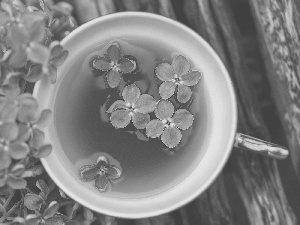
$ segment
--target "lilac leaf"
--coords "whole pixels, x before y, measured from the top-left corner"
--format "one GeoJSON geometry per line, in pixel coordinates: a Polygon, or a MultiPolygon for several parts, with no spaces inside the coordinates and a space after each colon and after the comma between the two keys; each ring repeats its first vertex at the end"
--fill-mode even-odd
{"type": "Polygon", "coordinates": [[[95,166],[97,165],[88,165],[81,167],[79,171],[80,177],[84,179],[86,181],[90,181],[94,180],[100,171],[98,167],[95,166]]]}
{"type": "Polygon", "coordinates": [[[128,111],[126,110],[116,110],[111,114],[110,119],[112,125],[117,128],[123,128],[127,126],[130,122],[131,118],[128,111]]]}
{"type": "Polygon", "coordinates": [[[177,86],[175,82],[171,81],[166,81],[162,83],[159,88],[159,93],[162,99],[168,99],[174,94],[176,87],[177,86]]]}
{"type": "Polygon", "coordinates": [[[197,84],[201,78],[202,77],[202,73],[200,71],[196,71],[195,70],[191,71],[181,76],[182,83],[187,86],[193,86],[197,84]]]}
{"type": "Polygon", "coordinates": [[[28,145],[27,144],[23,142],[24,143],[12,143],[8,145],[8,147],[10,154],[12,158],[17,160],[22,159],[26,157],[30,150],[28,145]]]}
{"type": "Polygon", "coordinates": [[[104,57],[97,57],[93,62],[93,67],[96,69],[103,71],[107,71],[111,69],[112,69],[112,67],[111,62],[104,57]]]}
{"type": "Polygon", "coordinates": [[[122,92],[122,96],[125,101],[125,103],[130,105],[131,106],[136,103],[141,94],[140,89],[134,84],[130,84],[132,85],[129,85],[124,88],[122,92]]]}
{"type": "Polygon", "coordinates": [[[138,99],[135,105],[135,108],[137,112],[144,113],[144,114],[152,112],[155,110],[157,102],[156,101],[151,95],[146,94],[142,94],[138,99]]]}
{"type": "Polygon", "coordinates": [[[18,128],[17,124],[16,124],[12,122],[5,122],[0,125],[0,138],[1,138],[5,140],[13,140],[17,138],[18,136],[18,128]]]}
{"type": "Polygon", "coordinates": [[[7,179],[7,185],[14,189],[24,189],[27,185],[27,181],[25,179],[13,176],[14,175],[9,175],[7,179]]]}
{"type": "Polygon", "coordinates": [[[118,65],[117,64],[119,71],[120,69],[120,72],[124,73],[126,73],[124,74],[133,72],[136,68],[136,63],[133,61],[123,57],[123,58],[120,59],[118,65]]]}
{"type": "Polygon", "coordinates": [[[127,109],[128,107],[126,105],[125,101],[121,100],[116,100],[109,108],[106,112],[109,113],[111,113],[117,109],[127,109]]]}
{"type": "Polygon", "coordinates": [[[147,125],[150,121],[150,116],[149,114],[145,114],[137,112],[135,112],[132,117],[132,121],[134,125],[137,129],[142,129],[146,128],[147,125]]]}
{"type": "Polygon", "coordinates": [[[155,73],[160,80],[163,81],[169,81],[175,78],[175,75],[171,65],[166,63],[161,63],[163,64],[159,64],[155,69],[155,73]]]}
{"type": "Polygon", "coordinates": [[[180,142],[182,137],[182,135],[179,129],[178,128],[169,126],[163,132],[161,138],[162,141],[167,147],[172,148],[176,147],[180,142]]]}
{"type": "Polygon", "coordinates": [[[184,103],[188,102],[192,95],[192,91],[191,90],[188,86],[180,84],[178,87],[177,95],[177,99],[180,103],[184,103]]]}
{"type": "Polygon", "coordinates": [[[44,211],[43,216],[46,220],[47,219],[54,216],[58,210],[59,209],[59,205],[56,201],[52,201],[49,205],[47,209],[44,211]]]}
{"type": "Polygon", "coordinates": [[[169,118],[171,118],[174,113],[174,107],[172,103],[170,101],[162,99],[157,104],[155,112],[156,117],[161,120],[165,120],[169,118]]]}
{"type": "Polygon", "coordinates": [[[108,185],[108,181],[104,173],[100,174],[99,173],[95,181],[95,184],[94,184],[97,189],[101,192],[103,192],[107,189],[108,185]]]}
{"type": "Polygon", "coordinates": [[[39,189],[41,191],[40,195],[42,196],[43,194],[43,198],[46,199],[47,199],[47,198],[49,194],[49,188],[45,181],[41,179],[39,179],[36,183],[36,185],[39,189]]]}
{"type": "Polygon", "coordinates": [[[190,63],[188,61],[184,56],[180,55],[179,55],[175,57],[174,56],[172,63],[172,68],[173,68],[176,75],[178,75],[178,77],[180,77],[190,71],[191,67],[190,63]]]}
{"type": "Polygon", "coordinates": [[[117,42],[113,43],[107,50],[107,58],[112,62],[115,64],[118,62],[121,57],[121,50],[117,42]]]}
{"type": "Polygon", "coordinates": [[[115,69],[112,69],[108,71],[107,74],[107,79],[108,85],[112,88],[116,88],[119,84],[121,80],[121,76],[119,72],[115,69]]]}
{"type": "Polygon", "coordinates": [[[83,215],[86,220],[91,221],[94,219],[94,215],[91,210],[85,207],[83,207],[83,215]]]}
{"type": "Polygon", "coordinates": [[[112,180],[120,178],[122,173],[121,169],[120,169],[114,165],[110,165],[107,169],[106,173],[107,179],[112,180]]]}
{"type": "Polygon", "coordinates": [[[173,119],[173,124],[174,122],[175,126],[182,130],[187,130],[193,123],[194,117],[190,112],[185,109],[180,109],[176,111],[172,119],[173,119]]]}
{"type": "Polygon", "coordinates": [[[39,210],[43,202],[43,200],[41,196],[39,195],[28,193],[27,193],[24,198],[24,204],[28,209],[33,210],[39,210]]]}
{"type": "Polygon", "coordinates": [[[160,120],[159,119],[156,119],[152,120],[147,124],[146,129],[146,135],[151,138],[156,138],[160,136],[163,132],[165,128],[165,127],[164,123],[160,120]]]}

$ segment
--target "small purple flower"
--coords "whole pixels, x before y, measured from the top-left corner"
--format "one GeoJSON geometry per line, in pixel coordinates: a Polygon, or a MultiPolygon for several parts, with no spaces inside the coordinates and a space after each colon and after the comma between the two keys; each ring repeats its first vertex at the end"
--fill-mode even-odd
{"type": "Polygon", "coordinates": [[[175,92],[177,87],[177,100],[181,103],[185,103],[192,97],[192,92],[189,86],[193,86],[198,83],[202,76],[201,72],[195,70],[191,70],[191,66],[187,59],[183,55],[179,55],[174,57],[171,65],[167,63],[161,63],[156,67],[155,72],[158,78],[163,82],[159,88],[159,93],[162,99],[167,99],[171,97],[175,92]]]}
{"type": "Polygon", "coordinates": [[[146,131],[146,135],[151,138],[156,138],[161,136],[161,140],[167,147],[172,148],[176,147],[180,142],[182,137],[181,130],[186,130],[192,125],[194,118],[190,112],[185,109],[179,109],[174,114],[174,106],[170,101],[162,99],[158,102],[156,107],[155,114],[158,119],[154,119],[147,124],[146,131]]]}
{"type": "Polygon", "coordinates": [[[122,55],[120,47],[118,43],[114,42],[107,50],[106,55],[105,57],[100,57],[100,56],[95,59],[94,58],[93,65],[92,63],[93,68],[106,72],[105,74],[106,74],[108,85],[112,88],[116,88],[119,84],[121,79],[121,75],[133,72],[136,68],[136,63],[133,61],[128,59],[123,56],[122,55]]]}
{"type": "Polygon", "coordinates": [[[86,165],[80,168],[79,172],[80,176],[84,181],[88,182],[94,180],[95,180],[94,186],[101,192],[104,192],[107,188],[110,180],[114,180],[120,178],[122,173],[121,169],[114,165],[111,165],[106,157],[102,156],[99,156],[97,160],[96,164],[90,165],[86,165]]]}
{"type": "Polygon", "coordinates": [[[145,94],[141,94],[140,89],[134,84],[132,84],[127,86],[123,89],[122,94],[124,100],[118,100],[113,103],[107,111],[107,113],[111,113],[110,120],[113,126],[117,128],[123,128],[127,126],[130,122],[132,120],[134,126],[138,129],[144,129],[149,122],[150,121],[150,117],[149,113],[154,111],[157,103],[155,99],[151,95],[145,94]]]}

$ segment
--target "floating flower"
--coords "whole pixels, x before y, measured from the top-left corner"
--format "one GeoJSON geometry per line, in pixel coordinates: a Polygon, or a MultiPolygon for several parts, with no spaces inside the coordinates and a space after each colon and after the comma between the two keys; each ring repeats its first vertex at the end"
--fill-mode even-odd
{"type": "Polygon", "coordinates": [[[119,100],[115,101],[107,111],[108,113],[112,113],[110,117],[110,120],[113,126],[117,128],[124,128],[130,123],[131,119],[134,125],[137,129],[144,129],[150,120],[150,115],[147,113],[153,112],[156,107],[156,101],[151,95],[145,94],[141,94],[140,89],[134,84],[126,86],[123,90],[122,95],[124,100],[119,100]]]}
{"type": "Polygon", "coordinates": [[[118,86],[120,82],[121,78],[121,74],[125,74],[133,72],[136,68],[136,63],[133,61],[128,59],[123,56],[122,57],[121,50],[119,44],[115,42],[107,49],[106,56],[104,57],[100,57],[100,56],[95,59],[94,58],[93,65],[92,63],[93,68],[106,72],[107,79],[108,85],[112,88],[114,88],[118,86]]]}
{"type": "Polygon", "coordinates": [[[190,112],[185,109],[179,109],[174,114],[174,106],[170,101],[162,99],[158,102],[156,107],[155,114],[158,119],[155,119],[149,122],[146,127],[146,135],[152,138],[156,138],[161,136],[162,141],[167,147],[172,148],[176,147],[181,141],[182,135],[180,130],[186,130],[192,125],[194,118],[190,112]]]}
{"type": "Polygon", "coordinates": [[[195,70],[191,70],[191,66],[187,59],[183,55],[179,55],[174,57],[171,65],[167,63],[161,63],[156,67],[155,72],[158,78],[163,82],[159,88],[159,93],[162,99],[167,99],[171,97],[175,92],[177,86],[177,100],[182,103],[185,103],[191,98],[192,92],[189,86],[193,86],[197,84],[202,76],[201,72],[195,70]]]}
{"type": "Polygon", "coordinates": [[[109,164],[109,162],[107,158],[103,156],[99,156],[97,160],[97,163],[93,165],[86,165],[80,168],[79,172],[82,179],[87,182],[94,180],[96,180],[94,184],[97,189],[102,192],[104,192],[107,188],[110,180],[114,180],[120,178],[122,173],[121,169],[114,165],[109,164]]]}

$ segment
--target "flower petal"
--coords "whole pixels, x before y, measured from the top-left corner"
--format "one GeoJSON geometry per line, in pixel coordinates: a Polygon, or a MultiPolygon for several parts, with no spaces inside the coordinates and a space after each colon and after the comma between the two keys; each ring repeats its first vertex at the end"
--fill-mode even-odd
{"type": "Polygon", "coordinates": [[[20,176],[24,173],[25,169],[25,166],[22,164],[15,164],[11,169],[10,167],[10,171],[9,173],[15,176],[20,176]]]}
{"type": "Polygon", "coordinates": [[[112,44],[107,50],[107,58],[112,62],[115,64],[118,62],[121,57],[121,50],[118,43],[116,43],[116,42],[112,44]]]}
{"type": "MultiPolygon", "coordinates": [[[[44,219],[48,219],[54,216],[57,212],[60,206],[59,205],[56,201],[53,201],[49,204],[48,208],[46,208],[43,214],[44,219]]],[[[60,223],[55,223],[58,224],[60,223]]],[[[55,224],[54,222],[53,224],[55,224]]]]}
{"type": "Polygon", "coordinates": [[[164,131],[161,137],[162,142],[167,146],[167,147],[172,148],[176,147],[180,142],[182,137],[182,135],[179,129],[178,128],[169,126],[164,131]]]}
{"type": "Polygon", "coordinates": [[[184,109],[180,109],[176,111],[172,119],[173,119],[173,122],[179,129],[184,130],[188,129],[193,123],[194,117],[188,110],[184,109]]]}
{"type": "Polygon", "coordinates": [[[156,103],[157,103],[155,99],[150,95],[146,94],[142,94],[138,99],[136,103],[134,108],[135,108],[137,112],[144,113],[149,113],[154,111],[156,107],[156,103]]]}
{"type": "Polygon", "coordinates": [[[26,105],[24,105],[19,109],[19,113],[18,118],[20,122],[27,123],[31,123],[35,121],[36,121],[37,117],[36,107],[35,109],[35,107],[31,107],[26,105]]]}
{"type": "Polygon", "coordinates": [[[10,166],[12,159],[11,161],[11,157],[9,153],[2,148],[4,147],[0,147],[0,170],[2,170],[7,168],[10,166]]]}
{"type": "Polygon", "coordinates": [[[191,89],[187,86],[180,84],[182,85],[178,85],[177,98],[177,100],[181,103],[185,103],[191,98],[192,94],[192,93],[191,89]]]}
{"type": "Polygon", "coordinates": [[[47,156],[51,153],[52,149],[52,145],[50,144],[46,144],[41,146],[36,150],[36,151],[34,155],[35,158],[43,158],[47,156]]]}
{"type": "Polygon", "coordinates": [[[109,108],[106,112],[109,113],[111,113],[117,109],[127,109],[128,107],[126,105],[125,101],[121,100],[116,100],[109,108]]]}
{"type": "Polygon", "coordinates": [[[161,120],[157,119],[155,119],[151,121],[147,124],[146,129],[146,135],[151,138],[156,138],[160,136],[163,132],[165,128],[164,124],[161,120]]]}
{"type": "Polygon", "coordinates": [[[134,84],[130,84],[132,85],[129,85],[124,88],[122,92],[122,96],[125,101],[125,103],[130,105],[131,106],[136,103],[141,94],[140,89],[134,84]]]}
{"type": "Polygon", "coordinates": [[[20,123],[19,125],[18,123],[18,126],[19,130],[17,139],[15,141],[20,143],[21,142],[25,142],[29,139],[30,135],[30,128],[25,124],[20,123]]]}
{"type": "Polygon", "coordinates": [[[0,125],[0,138],[5,139],[3,140],[8,140],[8,141],[16,139],[18,136],[18,131],[19,133],[18,127],[15,123],[11,122],[4,122],[4,123],[0,125]]]}
{"type": "Polygon", "coordinates": [[[135,62],[124,57],[120,59],[117,65],[119,70],[121,71],[119,72],[125,73],[129,73],[133,72],[136,68],[136,64],[135,62]]]}
{"type": "Polygon", "coordinates": [[[114,165],[110,165],[107,169],[106,173],[107,179],[112,180],[116,179],[120,177],[122,173],[121,169],[120,169],[114,165]]]}
{"type": "Polygon", "coordinates": [[[169,81],[175,78],[175,75],[171,65],[167,63],[162,63],[158,65],[155,69],[155,73],[160,80],[163,81],[169,81]]]}
{"type": "Polygon", "coordinates": [[[14,189],[24,189],[27,185],[27,183],[25,179],[17,177],[10,175],[9,175],[7,179],[7,182],[8,186],[9,186],[14,189]]]}
{"type": "Polygon", "coordinates": [[[115,88],[119,85],[121,78],[121,76],[119,72],[115,69],[112,69],[108,71],[107,76],[107,80],[108,84],[111,88],[115,88]]]}
{"type": "Polygon", "coordinates": [[[45,135],[44,132],[36,128],[32,130],[32,135],[29,141],[29,145],[35,149],[37,149],[44,144],[45,139],[45,135]]]}
{"type": "Polygon", "coordinates": [[[115,110],[111,115],[110,120],[113,126],[117,128],[123,128],[127,126],[130,122],[131,118],[128,111],[126,110],[115,110]]]}
{"type": "Polygon", "coordinates": [[[150,116],[149,114],[145,114],[137,112],[135,112],[132,117],[132,121],[134,125],[137,129],[142,129],[146,128],[146,127],[150,120],[150,116]]]}
{"type": "Polygon", "coordinates": [[[101,192],[103,192],[107,189],[108,185],[108,181],[105,175],[105,173],[101,173],[103,174],[99,174],[96,179],[95,182],[95,187],[101,192]]]}
{"type": "Polygon", "coordinates": [[[158,102],[156,107],[155,114],[158,119],[163,120],[170,118],[171,118],[174,113],[174,107],[172,103],[170,101],[162,99],[158,102]]]}
{"type": "Polygon", "coordinates": [[[38,127],[43,127],[49,124],[50,120],[52,116],[52,111],[50,109],[46,109],[42,111],[39,118],[38,119],[35,123],[38,127]]]}
{"type": "Polygon", "coordinates": [[[103,71],[107,71],[111,69],[112,67],[112,65],[110,61],[104,57],[98,57],[95,59],[94,60],[92,64],[93,68],[103,71]]]}
{"type": "Polygon", "coordinates": [[[191,71],[181,76],[182,83],[187,86],[193,86],[197,84],[201,78],[202,77],[202,73],[199,71],[194,71],[196,70],[192,71],[191,71]]]}
{"type": "Polygon", "coordinates": [[[172,62],[172,67],[176,75],[178,75],[178,77],[180,77],[190,71],[191,67],[190,63],[188,61],[184,56],[180,55],[179,55],[175,57],[174,58],[172,62]]]}
{"type": "Polygon", "coordinates": [[[30,150],[28,145],[23,142],[24,143],[12,143],[8,145],[8,147],[10,154],[12,158],[18,160],[18,159],[22,159],[26,157],[30,150]]]}
{"type": "Polygon", "coordinates": [[[43,202],[43,200],[41,196],[36,194],[27,193],[24,198],[24,204],[28,209],[33,210],[38,210],[40,209],[43,202]]]}
{"type": "Polygon", "coordinates": [[[160,86],[159,89],[159,93],[162,99],[167,99],[169,98],[174,94],[176,86],[177,86],[175,82],[171,81],[165,81],[167,82],[163,82],[160,86]]]}
{"type": "Polygon", "coordinates": [[[92,181],[92,180],[96,179],[97,176],[100,171],[100,169],[95,166],[97,165],[86,165],[82,167],[81,167],[79,171],[80,177],[84,179],[84,180],[88,182],[88,181],[92,181]]]}
{"type": "Polygon", "coordinates": [[[98,169],[99,167],[99,169],[103,166],[104,167],[108,165],[109,163],[107,158],[103,156],[99,156],[97,159],[97,164],[96,165],[98,169]]]}

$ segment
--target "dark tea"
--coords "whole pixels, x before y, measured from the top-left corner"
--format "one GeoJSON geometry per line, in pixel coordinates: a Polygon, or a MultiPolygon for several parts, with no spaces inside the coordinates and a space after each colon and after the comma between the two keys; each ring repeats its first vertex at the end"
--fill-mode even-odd
{"type": "MultiPolygon", "coordinates": [[[[63,150],[63,154],[67,162],[66,167],[78,181],[89,188],[94,189],[93,182],[88,183],[81,180],[77,172],[83,165],[95,164],[98,157],[103,156],[107,158],[109,162],[119,167],[123,171],[120,179],[112,181],[108,191],[100,194],[112,196],[134,198],[141,196],[148,196],[162,192],[172,187],[183,180],[193,169],[194,158],[199,157],[199,153],[195,149],[201,149],[197,145],[203,139],[207,124],[202,118],[206,118],[206,106],[202,96],[201,87],[192,87],[192,98],[184,104],[178,104],[175,95],[169,99],[175,107],[175,111],[183,107],[193,114],[194,118],[193,125],[187,129],[181,131],[182,138],[178,146],[174,148],[167,148],[159,138],[150,138],[145,134],[145,130],[136,130],[132,123],[124,128],[116,129],[110,122],[110,117],[106,111],[115,100],[122,100],[121,93],[126,85],[135,84],[140,90],[141,94],[145,93],[152,96],[156,101],[160,101],[159,88],[161,82],[155,74],[155,68],[162,63],[171,63],[173,57],[182,53],[177,51],[174,46],[160,43],[149,38],[140,40],[133,37],[123,37],[118,39],[109,40],[94,48],[81,53],[76,59],[68,72],[71,76],[64,77],[61,84],[64,88],[58,89],[54,110],[54,121],[58,136],[63,150]],[[118,43],[124,56],[136,63],[136,69],[131,73],[123,75],[117,88],[110,88],[105,77],[101,71],[91,69],[91,59],[97,55],[103,56],[113,41],[118,43]]],[[[194,69],[193,59],[188,58],[194,69]]]]}

